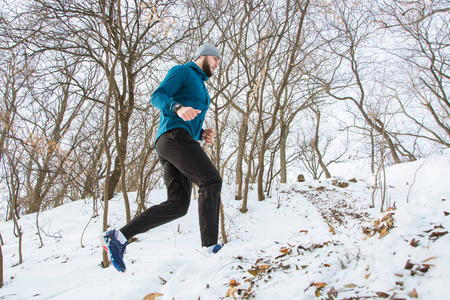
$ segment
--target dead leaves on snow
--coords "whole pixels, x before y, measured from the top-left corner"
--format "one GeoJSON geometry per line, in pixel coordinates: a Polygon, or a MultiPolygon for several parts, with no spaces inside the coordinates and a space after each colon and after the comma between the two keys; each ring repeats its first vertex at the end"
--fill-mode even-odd
{"type": "Polygon", "coordinates": [[[247,270],[251,275],[255,277],[259,275],[259,274],[263,274],[270,273],[270,272],[282,269],[282,270],[291,268],[290,267],[290,265],[283,265],[283,263],[277,263],[276,260],[277,260],[288,255],[292,253],[292,248],[290,248],[284,247],[280,249],[281,254],[275,257],[275,261],[265,260],[261,258],[256,261],[255,264],[253,264],[251,268],[247,270]]]}
{"type": "Polygon", "coordinates": [[[229,297],[233,297],[231,298],[236,299],[236,297],[235,293],[238,291],[237,286],[241,285],[236,280],[232,279],[231,281],[230,279],[229,286],[230,287],[229,290],[226,292],[225,297],[225,298],[229,297]]]}
{"type": "Polygon", "coordinates": [[[381,220],[377,219],[373,222],[373,226],[371,227],[367,227],[363,228],[363,233],[367,235],[367,236],[363,238],[363,240],[375,236],[378,232],[379,234],[379,238],[382,238],[388,234],[390,230],[394,227],[394,219],[393,217],[395,213],[391,211],[395,210],[395,207],[389,207],[385,212],[385,214],[381,220]]]}
{"type": "Polygon", "coordinates": [[[418,294],[416,290],[417,289],[413,289],[410,293],[409,296],[412,298],[416,298],[417,299],[418,298],[418,294]]]}
{"type": "Polygon", "coordinates": [[[256,276],[260,273],[266,273],[271,267],[270,265],[266,264],[263,265],[254,267],[254,269],[249,269],[248,271],[252,276],[256,276]]]}
{"type": "Polygon", "coordinates": [[[241,299],[249,299],[250,297],[254,292],[252,290],[253,286],[252,282],[249,287],[246,290],[242,289],[236,288],[241,285],[240,283],[233,279],[228,283],[229,288],[225,294],[225,298],[232,297],[230,298],[236,299],[236,292],[240,298],[241,296],[241,299]]]}
{"type": "Polygon", "coordinates": [[[449,233],[447,232],[449,231],[444,231],[442,232],[435,232],[431,233],[430,237],[431,238],[429,239],[434,241],[443,236],[449,233]]]}
{"type": "Polygon", "coordinates": [[[429,230],[423,231],[426,233],[430,233],[429,238],[429,240],[435,241],[441,237],[449,233],[448,232],[440,229],[445,229],[441,224],[439,225],[434,226],[434,228],[429,230]]]}
{"type": "Polygon", "coordinates": [[[419,246],[420,242],[420,241],[415,239],[414,237],[410,242],[410,244],[411,246],[416,248],[417,247],[419,246]]]}
{"type": "Polygon", "coordinates": [[[332,181],[332,185],[342,188],[347,188],[349,185],[349,183],[344,181],[340,181],[336,179],[332,181]]]}
{"type": "Polygon", "coordinates": [[[390,295],[384,292],[376,292],[375,294],[380,298],[389,298],[390,295]]]}
{"type": "Polygon", "coordinates": [[[144,300],[155,300],[159,297],[163,296],[163,294],[155,292],[156,293],[151,293],[147,295],[142,299],[144,300]]]}
{"type": "MultiPolygon", "coordinates": [[[[428,234],[429,234],[428,239],[429,241],[433,241],[434,242],[438,239],[448,234],[448,230],[447,232],[444,227],[440,224],[435,226],[431,229],[423,231],[428,234]]],[[[424,237],[424,235],[419,233],[417,238],[418,239],[414,238],[409,242],[411,246],[415,248],[419,246],[421,241],[420,242],[420,237],[424,237]]],[[[425,248],[429,248],[429,244],[428,246],[425,246],[425,248]]]]}
{"type": "MultiPolygon", "coordinates": [[[[363,233],[368,235],[362,239],[365,240],[378,234],[379,234],[379,238],[385,237],[394,226],[394,217],[396,208],[395,205],[393,207],[389,207],[385,212],[383,218],[373,221],[373,226],[369,227],[363,227],[363,233]]],[[[429,233],[428,239],[433,242],[443,236],[447,235],[448,231],[441,225],[435,225],[434,228],[424,231],[425,233],[429,233]]],[[[419,247],[420,241],[414,238],[410,242],[411,247],[419,247]]],[[[334,233],[330,224],[330,232],[334,233]]]]}
{"type": "MultiPolygon", "coordinates": [[[[246,283],[250,283],[248,289],[240,289],[230,281],[226,297],[236,297],[236,292],[241,298],[239,299],[248,299],[254,295],[253,287],[258,286],[257,283],[261,281],[267,282],[272,279],[271,274],[275,272],[282,271],[293,270],[297,271],[306,269],[310,265],[300,265],[286,263],[286,261],[295,256],[303,255],[305,251],[311,252],[317,249],[328,246],[334,242],[329,241],[319,244],[312,244],[308,246],[299,245],[299,246],[288,244],[277,251],[281,253],[273,258],[260,258],[255,261],[247,271],[252,277],[243,277],[246,283]]],[[[325,288],[326,283],[320,282],[309,285],[316,288],[315,293],[316,295],[320,295],[321,291],[325,288]]],[[[320,267],[331,267],[331,265],[325,263],[320,267]]],[[[236,259],[246,262],[244,258],[239,256],[236,259]]],[[[245,268],[238,266],[240,270],[245,268]]]]}
{"type": "Polygon", "coordinates": [[[410,259],[408,259],[405,265],[404,269],[409,270],[410,270],[410,274],[411,276],[418,275],[423,275],[428,272],[429,269],[435,265],[426,262],[438,258],[436,257],[431,257],[429,258],[424,260],[420,263],[411,263],[410,259]]]}
{"type": "Polygon", "coordinates": [[[318,297],[322,296],[321,295],[321,291],[327,284],[323,282],[318,282],[316,283],[312,283],[304,290],[307,291],[310,287],[314,287],[316,288],[315,292],[315,296],[318,297]]]}

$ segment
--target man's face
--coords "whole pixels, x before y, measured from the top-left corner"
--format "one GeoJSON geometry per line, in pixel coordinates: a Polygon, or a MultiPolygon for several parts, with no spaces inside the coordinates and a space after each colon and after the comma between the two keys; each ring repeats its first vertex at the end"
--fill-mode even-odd
{"type": "Polygon", "coordinates": [[[215,70],[219,67],[220,61],[219,57],[207,55],[203,57],[203,61],[202,68],[208,77],[212,77],[215,70]]]}

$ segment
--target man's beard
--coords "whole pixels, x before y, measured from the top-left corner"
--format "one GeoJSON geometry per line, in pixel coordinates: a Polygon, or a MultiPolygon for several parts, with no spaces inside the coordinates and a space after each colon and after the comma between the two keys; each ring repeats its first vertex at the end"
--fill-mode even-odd
{"type": "Polygon", "coordinates": [[[208,77],[212,77],[213,75],[213,71],[212,73],[211,68],[205,56],[203,63],[202,68],[204,72],[205,72],[208,77]]]}

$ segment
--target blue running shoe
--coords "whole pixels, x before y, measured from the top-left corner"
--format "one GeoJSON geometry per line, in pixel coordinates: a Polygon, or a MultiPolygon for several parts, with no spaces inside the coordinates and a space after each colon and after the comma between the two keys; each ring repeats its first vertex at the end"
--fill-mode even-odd
{"type": "Polygon", "coordinates": [[[120,272],[126,272],[126,267],[123,258],[126,248],[129,243],[121,244],[115,237],[115,230],[105,232],[99,236],[104,249],[106,250],[109,258],[114,267],[120,272]]]}
{"type": "Polygon", "coordinates": [[[210,253],[216,254],[217,253],[222,249],[223,245],[224,244],[218,244],[214,245],[207,247],[207,252],[210,253]]]}

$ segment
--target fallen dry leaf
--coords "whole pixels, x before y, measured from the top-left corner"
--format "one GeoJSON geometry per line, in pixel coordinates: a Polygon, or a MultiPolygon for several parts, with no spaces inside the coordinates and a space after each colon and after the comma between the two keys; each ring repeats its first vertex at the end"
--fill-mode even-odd
{"type": "Polygon", "coordinates": [[[381,238],[387,235],[388,234],[386,226],[385,228],[384,226],[380,232],[380,238],[381,238]]]}
{"type": "Polygon", "coordinates": [[[155,293],[151,293],[147,295],[142,299],[145,300],[154,300],[158,298],[159,297],[163,296],[163,294],[156,292],[155,293]]]}
{"type": "Polygon", "coordinates": [[[231,296],[234,299],[236,299],[235,293],[237,290],[237,288],[231,288],[226,292],[225,297],[226,298],[231,296]]]}
{"type": "Polygon", "coordinates": [[[329,291],[328,294],[329,298],[332,299],[334,299],[331,297],[337,297],[338,293],[338,291],[332,286],[329,291]]]}
{"type": "Polygon", "coordinates": [[[434,241],[443,236],[449,233],[447,232],[449,231],[444,231],[442,232],[432,232],[429,238],[429,239],[434,241]]]}
{"type": "Polygon", "coordinates": [[[377,292],[375,293],[379,296],[377,297],[384,298],[388,298],[389,296],[389,294],[382,292],[377,292]]]}
{"type": "Polygon", "coordinates": [[[232,279],[231,281],[230,279],[229,286],[231,287],[235,287],[240,285],[241,284],[236,281],[237,280],[232,279]]]}
{"type": "Polygon", "coordinates": [[[315,283],[312,283],[311,285],[316,287],[316,289],[315,293],[316,297],[320,297],[321,296],[320,292],[322,288],[323,289],[327,284],[323,282],[319,282],[315,283]]]}
{"type": "Polygon", "coordinates": [[[418,246],[420,242],[419,240],[416,240],[413,238],[410,243],[411,246],[414,247],[418,247],[418,246]]]}
{"type": "Polygon", "coordinates": [[[277,259],[281,258],[291,253],[292,251],[292,249],[290,248],[283,248],[279,250],[282,254],[274,258],[277,259]]]}
{"type": "Polygon", "coordinates": [[[417,299],[418,298],[418,294],[416,290],[417,289],[413,289],[410,294],[409,296],[412,298],[416,298],[417,299]]]}
{"type": "Polygon", "coordinates": [[[395,202],[394,205],[392,207],[388,207],[384,212],[392,211],[397,209],[395,205],[395,202]]]}
{"type": "Polygon", "coordinates": [[[327,284],[323,282],[316,282],[318,283],[313,283],[314,286],[318,288],[322,288],[326,286],[327,284]]]}
{"type": "Polygon", "coordinates": [[[384,216],[381,220],[381,222],[384,222],[390,219],[392,215],[393,214],[389,213],[385,215],[384,216]]]}
{"type": "Polygon", "coordinates": [[[280,251],[281,253],[286,254],[292,249],[288,248],[282,248],[280,251]]]}
{"type": "Polygon", "coordinates": [[[411,269],[414,267],[414,264],[411,263],[409,259],[408,259],[405,265],[404,269],[410,270],[411,269]]]}
{"type": "Polygon", "coordinates": [[[319,289],[316,289],[315,294],[316,297],[320,297],[321,296],[320,291],[319,289]]]}
{"type": "Polygon", "coordinates": [[[422,267],[419,268],[419,271],[423,273],[429,272],[428,271],[431,265],[432,266],[434,265],[424,264],[423,263],[422,267]]]}
{"type": "Polygon", "coordinates": [[[335,228],[333,226],[329,225],[329,232],[333,233],[331,234],[334,235],[335,235],[335,228]]]}

